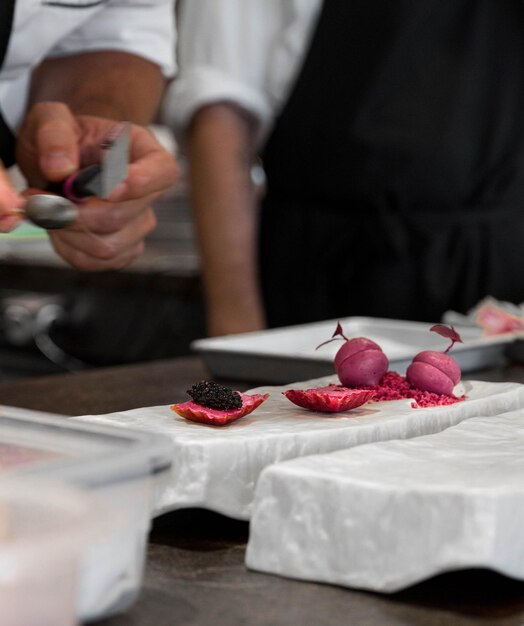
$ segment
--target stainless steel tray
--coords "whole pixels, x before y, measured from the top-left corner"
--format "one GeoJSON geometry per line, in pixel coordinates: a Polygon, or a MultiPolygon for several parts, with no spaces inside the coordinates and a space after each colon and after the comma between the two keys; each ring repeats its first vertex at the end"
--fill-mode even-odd
{"type": "MultiPolygon", "coordinates": [[[[334,373],[333,358],[343,342],[335,341],[316,350],[316,346],[330,338],[334,331],[338,320],[329,320],[320,322],[215,338],[200,339],[191,344],[192,349],[201,355],[210,374],[218,378],[283,384],[328,375],[334,373]]],[[[349,317],[340,320],[347,338],[363,336],[378,342],[390,360],[390,368],[403,374],[414,355],[424,349],[445,350],[449,341],[430,331],[431,323],[362,317],[349,317]]],[[[493,366],[503,361],[506,347],[516,339],[512,334],[484,337],[480,328],[465,326],[456,328],[465,343],[455,345],[451,353],[465,373],[493,366]]]]}

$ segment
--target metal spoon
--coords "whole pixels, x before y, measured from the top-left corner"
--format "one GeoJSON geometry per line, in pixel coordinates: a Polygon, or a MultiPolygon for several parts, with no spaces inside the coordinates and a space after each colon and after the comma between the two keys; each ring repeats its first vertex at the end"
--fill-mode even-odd
{"type": "Polygon", "coordinates": [[[77,219],[78,215],[78,208],[73,202],[63,197],[50,194],[36,194],[29,197],[24,208],[25,217],[36,225],[46,229],[58,229],[66,227],[77,219]]]}

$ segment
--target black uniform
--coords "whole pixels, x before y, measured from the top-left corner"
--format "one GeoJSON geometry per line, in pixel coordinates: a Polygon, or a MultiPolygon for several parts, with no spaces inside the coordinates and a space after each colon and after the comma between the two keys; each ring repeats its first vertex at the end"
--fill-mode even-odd
{"type": "Polygon", "coordinates": [[[436,321],[446,309],[466,310],[487,294],[515,302],[524,301],[524,10],[522,0],[325,0],[312,43],[294,88],[268,142],[263,158],[269,186],[261,217],[261,272],[270,325],[276,326],[355,314],[436,321]]]}

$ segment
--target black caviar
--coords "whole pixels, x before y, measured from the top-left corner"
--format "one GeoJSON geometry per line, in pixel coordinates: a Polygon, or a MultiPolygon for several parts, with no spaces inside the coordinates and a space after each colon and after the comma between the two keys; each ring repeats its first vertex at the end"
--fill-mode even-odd
{"type": "Polygon", "coordinates": [[[193,385],[187,392],[196,404],[210,408],[221,410],[228,410],[237,409],[242,407],[242,399],[239,393],[223,385],[210,381],[202,381],[193,385]]]}

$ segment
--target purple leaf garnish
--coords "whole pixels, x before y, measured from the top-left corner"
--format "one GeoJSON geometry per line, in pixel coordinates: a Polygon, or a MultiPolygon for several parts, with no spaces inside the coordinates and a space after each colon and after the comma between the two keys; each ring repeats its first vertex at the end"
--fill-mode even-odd
{"type": "Polygon", "coordinates": [[[341,339],[348,341],[348,338],[344,335],[342,327],[340,322],[338,322],[335,330],[331,338],[331,339],[328,340],[318,345],[315,349],[316,350],[334,340],[341,339]]]}
{"type": "Polygon", "coordinates": [[[440,324],[438,324],[431,327],[429,330],[435,332],[443,337],[451,340],[451,343],[443,353],[446,353],[453,347],[454,343],[464,343],[460,336],[458,332],[452,326],[448,326],[440,324]]]}

